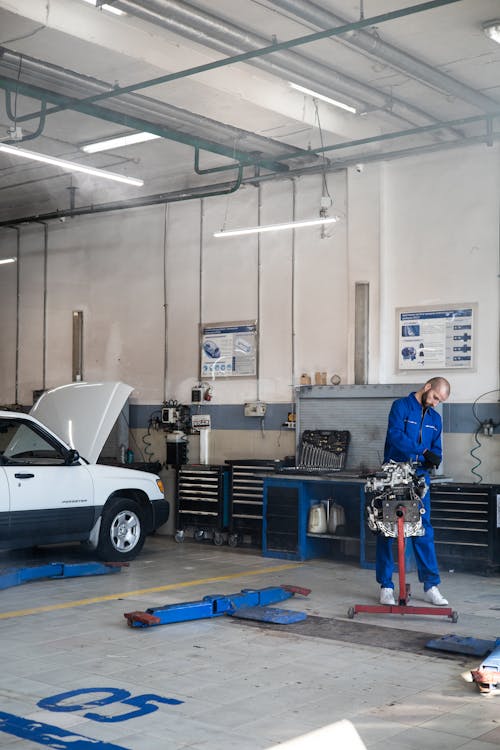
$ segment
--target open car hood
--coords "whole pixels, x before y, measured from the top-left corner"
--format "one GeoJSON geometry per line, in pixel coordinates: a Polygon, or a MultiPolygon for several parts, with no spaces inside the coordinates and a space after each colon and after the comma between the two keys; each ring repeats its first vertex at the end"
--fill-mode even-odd
{"type": "Polygon", "coordinates": [[[56,434],[69,446],[76,449],[82,457],[91,463],[96,463],[106,441],[115,423],[133,388],[121,382],[103,382],[95,383],[79,382],[62,386],[46,391],[31,409],[30,414],[56,434]]]}

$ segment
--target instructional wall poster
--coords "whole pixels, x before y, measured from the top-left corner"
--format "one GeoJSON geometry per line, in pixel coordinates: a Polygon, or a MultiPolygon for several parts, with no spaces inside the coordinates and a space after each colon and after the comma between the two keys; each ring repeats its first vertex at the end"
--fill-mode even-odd
{"type": "Polygon", "coordinates": [[[477,311],[477,304],[465,304],[461,305],[447,305],[431,307],[400,308],[396,310],[397,320],[398,370],[406,370],[469,369],[474,367],[475,347],[475,318],[477,311]]]}
{"type": "Polygon", "coordinates": [[[251,377],[257,375],[257,326],[256,321],[242,321],[244,322],[204,324],[201,327],[201,378],[241,376],[251,377]]]}

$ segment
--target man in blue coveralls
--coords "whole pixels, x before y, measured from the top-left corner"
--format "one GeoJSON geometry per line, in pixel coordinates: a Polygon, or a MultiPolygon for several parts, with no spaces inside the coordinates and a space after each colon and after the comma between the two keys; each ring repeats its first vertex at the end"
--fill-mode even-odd
{"type": "MultiPolygon", "coordinates": [[[[399,462],[413,461],[422,464],[418,472],[424,475],[428,489],[430,485],[429,471],[439,466],[442,458],[442,422],[440,416],[433,407],[447,400],[450,392],[450,384],[444,377],[433,377],[424,386],[407,397],[396,400],[392,405],[388,420],[388,426],[385,445],[384,462],[392,460],[399,462]]],[[[413,547],[417,566],[419,581],[423,583],[425,600],[437,606],[446,606],[448,602],[439,591],[440,579],[434,545],[434,534],[430,517],[430,491],[427,491],[422,501],[425,509],[422,519],[425,535],[412,537],[413,547]]],[[[386,605],[395,605],[394,588],[392,580],[394,565],[392,550],[393,538],[378,535],[376,541],[376,578],[381,587],[380,603],[386,605]]]]}

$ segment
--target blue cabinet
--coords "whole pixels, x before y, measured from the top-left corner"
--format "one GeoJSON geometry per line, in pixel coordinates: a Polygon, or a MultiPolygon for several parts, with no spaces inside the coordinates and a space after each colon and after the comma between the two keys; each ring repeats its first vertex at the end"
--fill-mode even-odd
{"type": "Polygon", "coordinates": [[[263,491],[263,528],[262,547],[264,556],[281,558],[301,561],[317,557],[356,558],[362,567],[373,568],[373,563],[367,561],[365,557],[366,540],[364,480],[355,478],[350,479],[333,477],[300,475],[275,475],[265,477],[263,491]],[[329,499],[344,507],[345,523],[339,533],[313,534],[308,532],[309,513],[311,506],[329,499]]]}

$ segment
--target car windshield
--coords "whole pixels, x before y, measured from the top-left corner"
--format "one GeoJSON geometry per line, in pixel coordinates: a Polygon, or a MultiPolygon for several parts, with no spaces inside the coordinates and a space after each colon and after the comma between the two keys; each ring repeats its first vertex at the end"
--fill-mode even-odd
{"type": "Polygon", "coordinates": [[[59,447],[52,443],[44,436],[31,427],[29,423],[15,419],[0,419],[0,459],[3,464],[42,465],[62,464],[66,461],[64,453],[59,447]]]}

